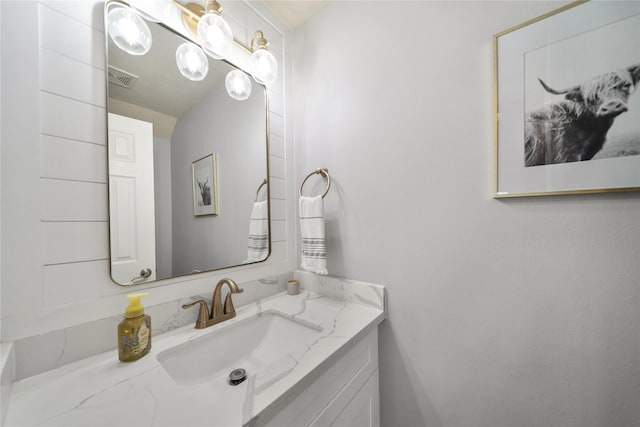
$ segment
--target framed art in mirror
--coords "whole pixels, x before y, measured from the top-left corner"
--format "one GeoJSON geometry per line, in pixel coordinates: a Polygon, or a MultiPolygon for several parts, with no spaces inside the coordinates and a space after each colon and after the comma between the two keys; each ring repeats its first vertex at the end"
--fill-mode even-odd
{"type": "Polygon", "coordinates": [[[217,155],[214,153],[192,162],[193,199],[194,213],[195,216],[209,215],[218,215],[218,195],[217,172],[217,155]]]}
{"type": "Polygon", "coordinates": [[[640,190],[640,91],[635,90],[640,84],[640,2],[589,2],[579,1],[495,35],[493,39],[494,57],[494,145],[495,155],[494,194],[495,198],[640,190]]]}

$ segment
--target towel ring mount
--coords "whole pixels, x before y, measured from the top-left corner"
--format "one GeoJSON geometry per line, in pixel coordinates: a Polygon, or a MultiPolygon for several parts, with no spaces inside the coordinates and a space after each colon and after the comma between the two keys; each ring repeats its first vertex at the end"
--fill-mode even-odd
{"type": "Polygon", "coordinates": [[[301,198],[302,196],[302,190],[306,181],[313,175],[315,174],[319,174],[323,176],[327,179],[327,186],[323,194],[322,195],[323,198],[327,195],[331,185],[331,179],[327,168],[318,168],[313,171],[306,176],[302,182],[300,187],[299,194],[301,198]]]}
{"type": "Polygon", "coordinates": [[[262,188],[269,182],[265,178],[258,188],[256,192],[256,195],[254,201],[257,202],[258,200],[259,194],[262,188]]]}

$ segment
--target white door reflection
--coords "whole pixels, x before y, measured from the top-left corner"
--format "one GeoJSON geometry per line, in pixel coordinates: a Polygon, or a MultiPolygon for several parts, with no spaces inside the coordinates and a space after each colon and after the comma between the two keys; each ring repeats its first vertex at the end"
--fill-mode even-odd
{"type": "Polygon", "coordinates": [[[156,278],[154,177],[153,158],[153,125],[147,122],[115,114],[109,112],[109,177],[111,256],[112,277],[119,283],[126,284],[138,283],[156,278]]]}

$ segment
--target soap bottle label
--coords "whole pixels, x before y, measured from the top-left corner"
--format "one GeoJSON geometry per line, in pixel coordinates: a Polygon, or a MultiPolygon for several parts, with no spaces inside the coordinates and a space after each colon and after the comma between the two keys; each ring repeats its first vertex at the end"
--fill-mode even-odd
{"type": "Polygon", "coordinates": [[[146,350],[148,345],[149,337],[149,329],[144,322],[139,328],[137,335],[138,337],[138,342],[137,347],[132,351],[136,355],[146,350]]]}
{"type": "Polygon", "coordinates": [[[143,322],[136,327],[131,327],[122,337],[122,353],[130,357],[134,357],[148,350],[150,331],[147,322],[143,322]]]}

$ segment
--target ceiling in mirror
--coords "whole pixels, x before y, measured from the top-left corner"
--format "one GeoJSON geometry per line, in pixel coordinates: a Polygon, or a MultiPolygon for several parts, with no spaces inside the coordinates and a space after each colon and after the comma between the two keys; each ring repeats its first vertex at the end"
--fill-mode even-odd
{"type": "MultiPolygon", "coordinates": [[[[116,46],[112,37],[106,35],[108,75],[108,131],[111,273],[114,281],[125,286],[263,261],[270,254],[268,185],[262,185],[268,178],[268,125],[266,90],[245,72],[227,62],[206,57],[207,75],[200,81],[189,79],[178,68],[176,50],[188,40],[161,24],[145,21],[152,43],[145,55],[133,55],[116,46]],[[241,83],[229,82],[229,76],[242,79],[241,83]]],[[[106,4],[105,16],[109,17],[109,9],[123,7],[118,1],[106,4]]]]}

